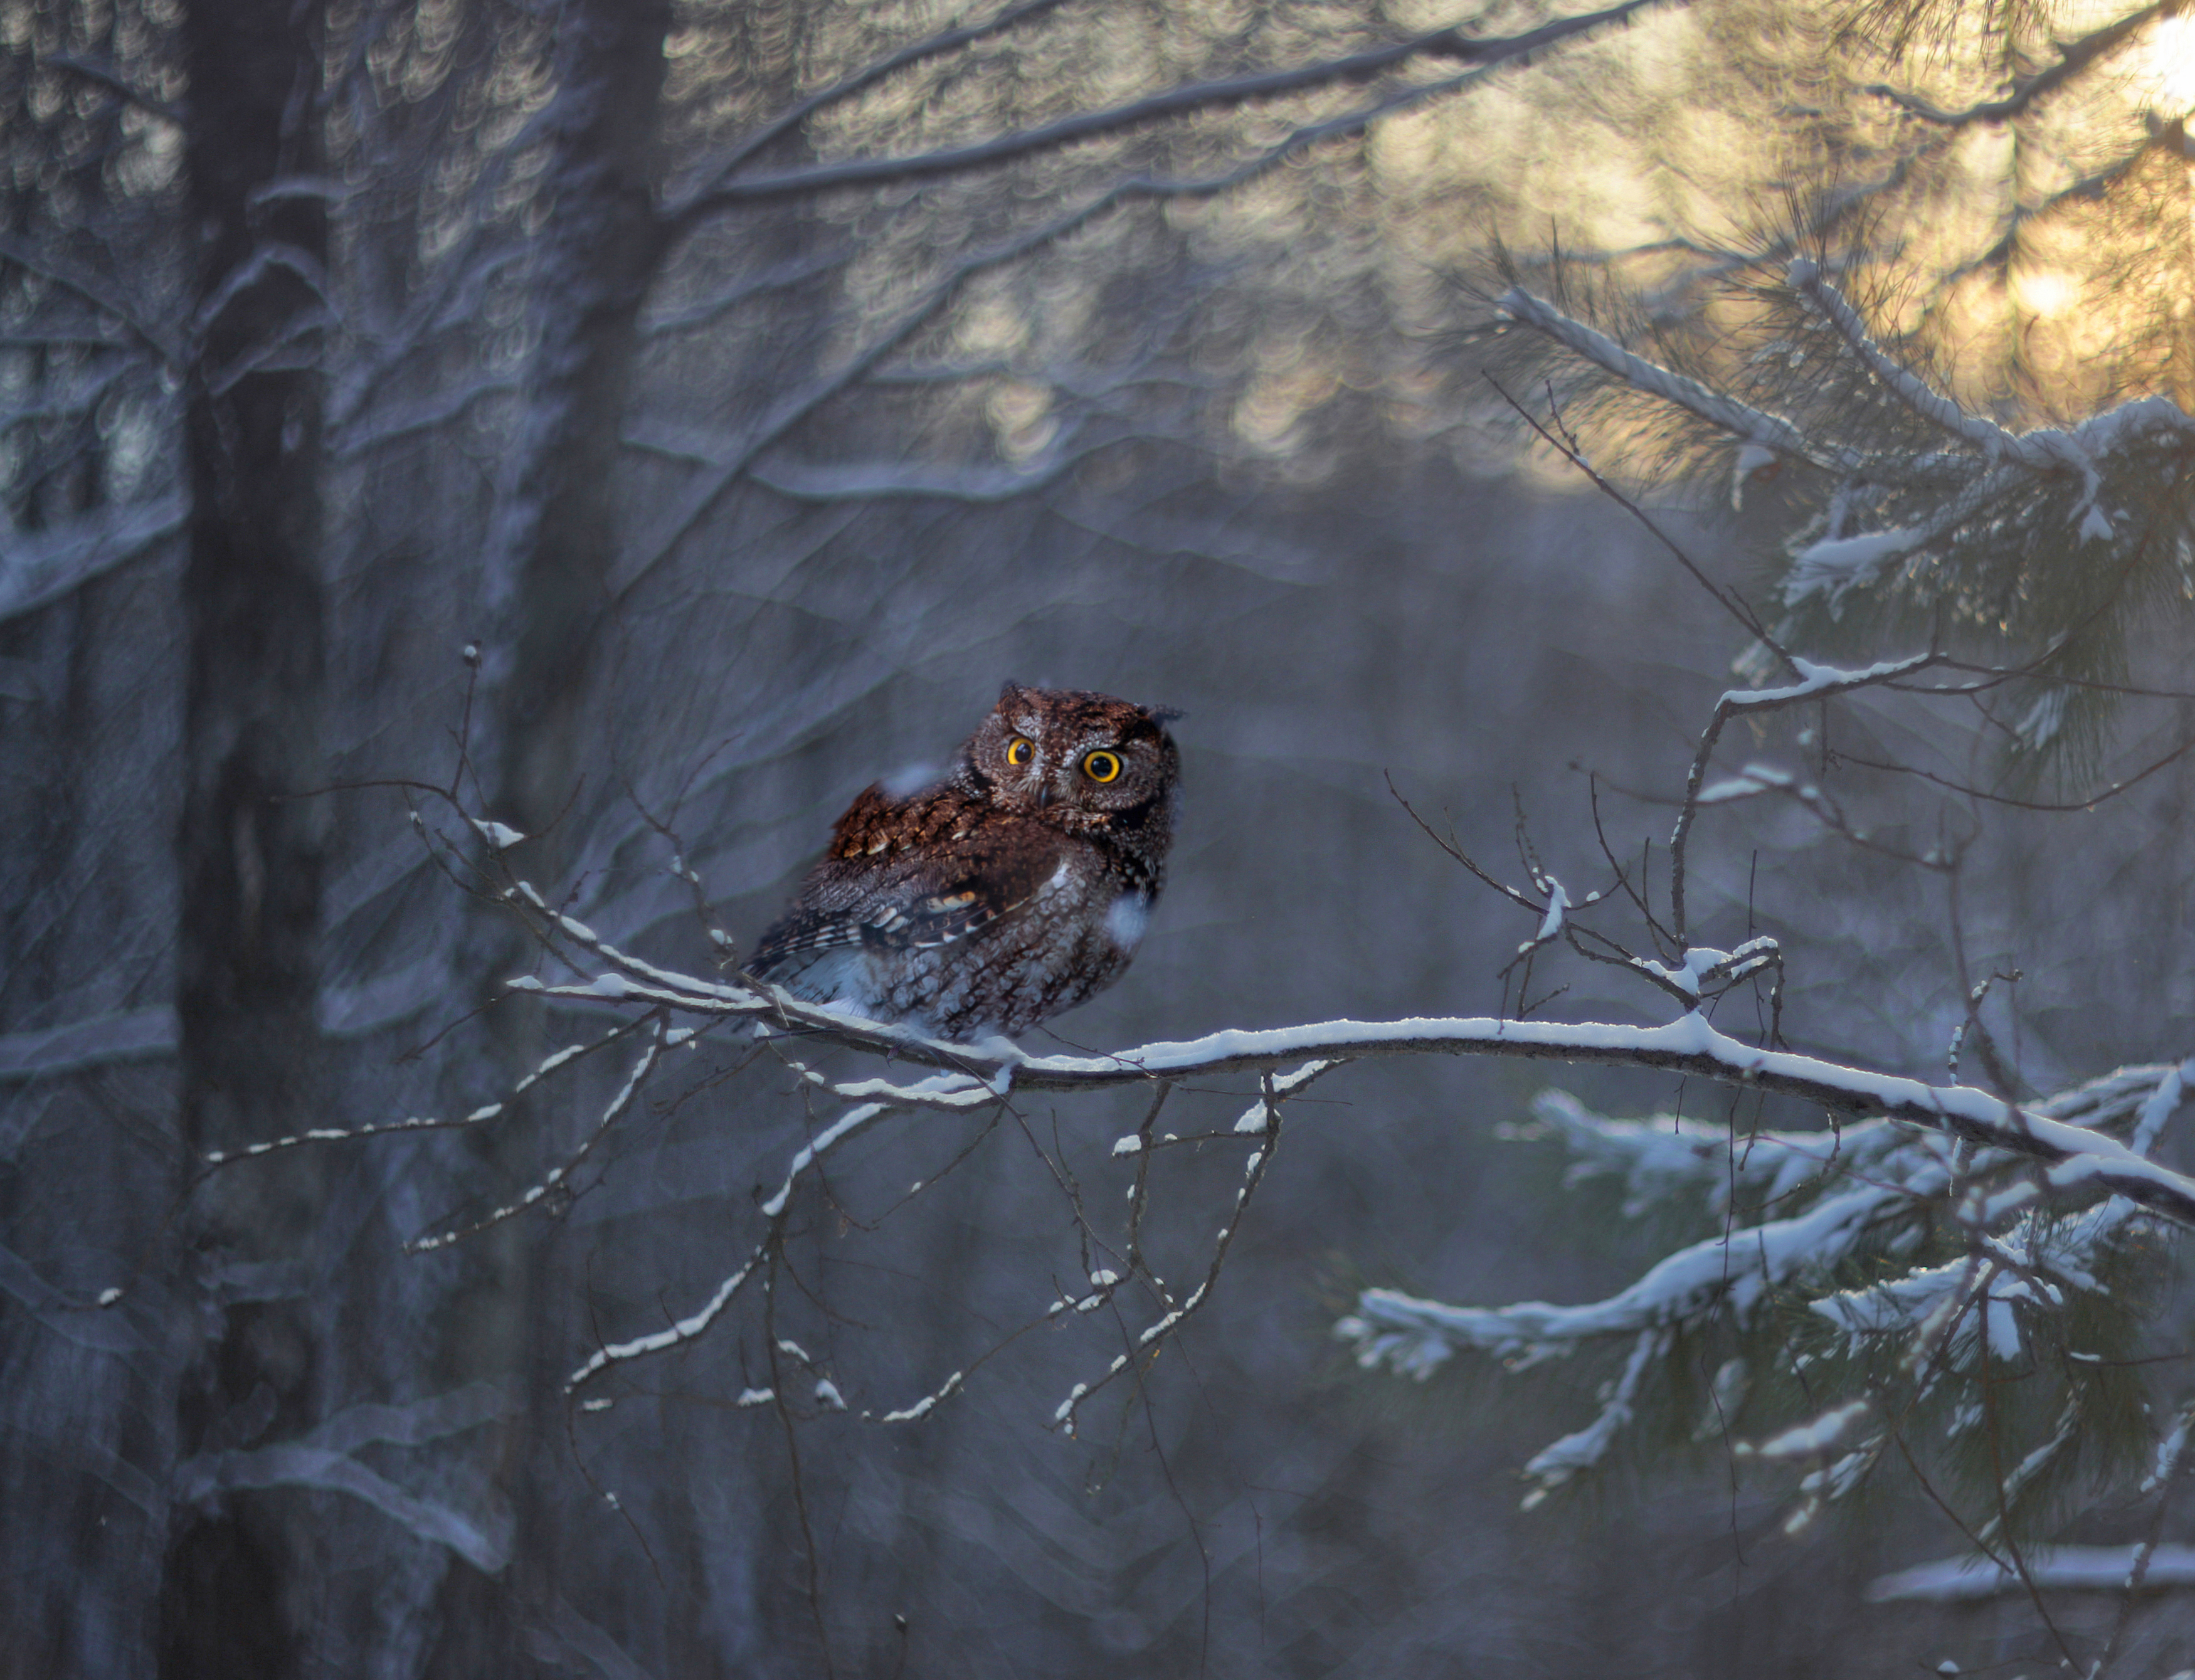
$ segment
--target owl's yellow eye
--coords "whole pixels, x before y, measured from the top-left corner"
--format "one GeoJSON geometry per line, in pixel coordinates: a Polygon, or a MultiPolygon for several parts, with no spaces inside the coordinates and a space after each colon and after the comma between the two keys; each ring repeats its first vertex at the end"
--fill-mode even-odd
{"type": "Polygon", "coordinates": [[[1117,779],[1121,770],[1121,762],[1116,754],[1103,750],[1089,753],[1083,761],[1082,768],[1085,774],[1092,780],[1102,784],[1109,783],[1117,779]]]}
{"type": "Polygon", "coordinates": [[[1010,764],[1016,766],[1026,765],[1034,755],[1034,744],[1026,737],[1016,737],[1009,745],[1006,756],[1010,764]]]}

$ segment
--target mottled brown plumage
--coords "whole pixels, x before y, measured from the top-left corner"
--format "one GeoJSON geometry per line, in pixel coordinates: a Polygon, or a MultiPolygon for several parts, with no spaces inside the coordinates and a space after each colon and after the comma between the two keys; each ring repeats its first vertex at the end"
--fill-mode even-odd
{"type": "Polygon", "coordinates": [[[1091,692],[1030,689],[1010,682],[944,780],[902,799],[869,786],[837,821],[827,855],[808,876],[792,907],[762,936],[748,970],[801,998],[956,1040],[1019,1033],[1087,998],[1119,976],[1132,955],[1161,886],[1172,826],[1179,756],[1163,724],[1171,715],[1091,692]]]}

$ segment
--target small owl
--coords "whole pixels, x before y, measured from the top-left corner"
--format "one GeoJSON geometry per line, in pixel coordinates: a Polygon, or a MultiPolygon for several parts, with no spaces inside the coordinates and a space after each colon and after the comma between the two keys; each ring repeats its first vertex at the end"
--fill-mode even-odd
{"type": "Polygon", "coordinates": [[[807,1001],[840,1004],[875,1021],[907,1023],[931,1036],[965,1041],[1021,1032],[1089,997],[1119,977],[1134,952],[1161,888],[1174,819],[1178,751],[1163,725],[1175,715],[1091,692],[1027,688],[1010,682],[942,782],[900,799],[871,785],[836,822],[828,855],[809,874],[792,908],[762,936],[748,972],[807,1001]]]}

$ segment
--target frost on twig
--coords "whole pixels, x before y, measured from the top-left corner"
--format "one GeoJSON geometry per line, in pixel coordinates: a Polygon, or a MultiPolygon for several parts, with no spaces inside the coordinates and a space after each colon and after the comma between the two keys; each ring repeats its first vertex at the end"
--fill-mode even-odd
{"type": "MultiPolygon", "coordinates": [[[[1262,1079],[1260,1100],[1246,1110],[1231,1131],[1234,1136],[1259,1139],[1244,1161],[1242,1181],[1215,1237],[1207,1274],[1178,1305],[1161,1279],[1137,1263],[1165,1310],[1135,1334],[1132,1343],[1096,1380],[1077,1383],[1054,1412],[1053,1423],[1070,1436],[1076,1433],[1080,1409],[1086,1400],[1139,1361],[1147,1364],[1208,1300],[1218,1281],[1227,1255],[1252,1200],[1265,1179],[1279,1142],[1282,1103],[1329,1069],[1331,1062],[1316,1060],[1279,1079],[1268,1073],[1262,1079]]],[[[1147,1151],[1138,1156],[1137,1179],[1131,1188],[1131,1231],[1140,1226],[1148,1180],[1143,1168],[1147,1151]]],[[[1092,1276],[1108,1299],[1119,1280],[1109,1272],[1092,1276]]]]}

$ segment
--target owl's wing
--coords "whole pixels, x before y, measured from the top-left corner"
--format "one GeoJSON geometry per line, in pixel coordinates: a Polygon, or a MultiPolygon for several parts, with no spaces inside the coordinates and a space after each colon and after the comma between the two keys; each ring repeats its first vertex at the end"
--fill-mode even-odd
{"type": "Polygon", "coordinates": [[[872,852],[856,838],[868,831],[886,831],[890,814],[881,795],[872,790],[861,795],[836,827],[832,854],[813,871],[792,910],[764,934],[747,966],[760,978],[806,967],[820,953],[857,944],[884,950],[924,949],[951,945],[970,937],[1028,902],[1057,866],[1064,842],[1057,831],[1034,821],[995,813],[965,828],[930,829],[917,838],[899,825],[892,843],[872,852]]]}

